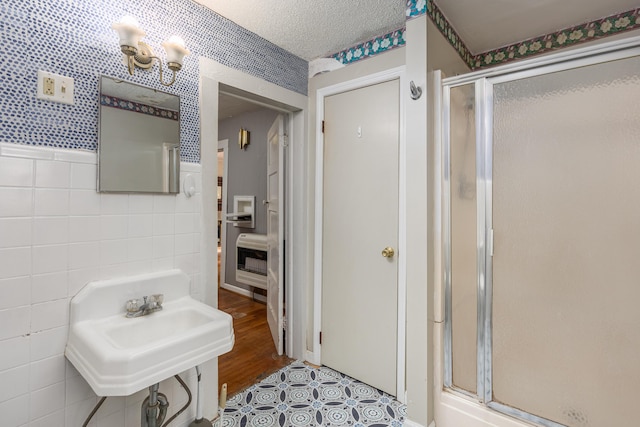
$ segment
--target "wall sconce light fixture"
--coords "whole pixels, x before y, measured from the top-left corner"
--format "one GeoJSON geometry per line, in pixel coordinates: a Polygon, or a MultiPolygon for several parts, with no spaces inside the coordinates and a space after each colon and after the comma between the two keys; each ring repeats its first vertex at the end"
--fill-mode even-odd
{"type": "Polygon", "coordinates": [[[248,130],[240,128],[238,142],[241,150],[244,150],[250,143],[250,133],[248,130]]]}
{"type": "Polygon", "coordinates": [[[173,73],[170,83],[165,83],[163,79],[163,66],[162,61],[159,57],[155,56],[150,46],[140,40],[146,33],[140,27],[136,19],[130,16],[125,16],[111,26],[118,34],[120,47],[122,52],[125,56],[129,74],[133,75],[136,66],[145,69],[152,67],[154,58],[159,64],[159,79],[161,84],[165,86],[170,86],[175,82],[176,74],[182,67],[183,60],[184,56],[189,55],[190,51],[186,48],[184,40],[178,36],[172,36],[166,41],[162,45],[166,52],[167,62],[167,66],[173,73]]]}

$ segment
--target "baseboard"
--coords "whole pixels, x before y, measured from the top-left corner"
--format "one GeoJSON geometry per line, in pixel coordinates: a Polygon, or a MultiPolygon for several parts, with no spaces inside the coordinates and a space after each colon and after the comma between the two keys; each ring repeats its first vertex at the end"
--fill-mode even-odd
{"type": "MultiPolygon", "coordinates": [[[[406,427],[424,427],[424,426],[416,422],[409,420],[410,419],[405,419],[403,422],[403,426],[406,427]]],[[[429,427],[435,427],[435,421],[433,421],[430,425],[429,423],[429,427]]]]}
{"type": "Polygon", "coordinates": [[[236,286],[231,284],[223,283],[219,286],[224,289],[235,293],[241,295],[251,298],[253,298],[257,301],[259,301],[264,303],[268,302],[266,296],[257,293],[253,293],[249,290],[242,288],[236,286]]]}

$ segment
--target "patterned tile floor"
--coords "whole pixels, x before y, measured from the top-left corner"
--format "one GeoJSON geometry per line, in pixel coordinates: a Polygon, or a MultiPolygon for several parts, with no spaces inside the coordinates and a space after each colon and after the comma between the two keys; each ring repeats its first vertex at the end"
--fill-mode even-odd
{"type": "Polygon", "coordinates": [[[297,361],[244,390],[228,400],[223,421],[223,427],[302,427],[306,426],[401,427],[406,413],[406,407],[391,396],[361,382],[325,367],[315,368],[297,361]]]}

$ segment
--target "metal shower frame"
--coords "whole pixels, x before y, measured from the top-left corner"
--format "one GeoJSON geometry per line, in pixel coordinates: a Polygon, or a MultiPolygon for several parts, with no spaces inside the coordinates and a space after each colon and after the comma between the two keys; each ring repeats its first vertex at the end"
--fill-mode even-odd
{"type": "Polygon", "coordinates": [[[499,412],[546,427],[565,427],[555,422],[494,401],[492,390],[492,327],[493,225],[492,221],[493,131],[493,87],[497,84],[628,58],[640,55],[640,36],[631,38],[623,42],[617,41],[550,55],[442,80],[442,204],[442,251],[445,315],[444,338],[444,364],[443,383],[446,390],[475,400],[499,412]],[[451,88],[472,84],[475,88],[476,187],[477,219],[476,253],[477,265],[477,383],[476,395],[453,385],[452,355],[451,220],[451,140],[450,128],[451,88]]]}

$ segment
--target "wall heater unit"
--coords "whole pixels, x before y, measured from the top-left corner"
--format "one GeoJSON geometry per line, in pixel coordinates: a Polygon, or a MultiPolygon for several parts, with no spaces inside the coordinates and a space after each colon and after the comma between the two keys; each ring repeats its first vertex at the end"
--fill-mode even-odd
{"type": "Polygon", "coordinates": [[[238,236],[236,243],[236,280],[241,283],[250,285],[257,288],[267,289],[267,236],[263,234],[243,233],[238,236]]]}

